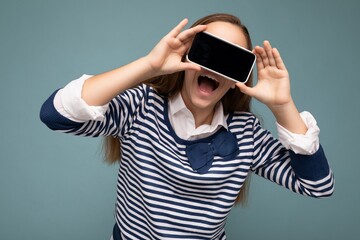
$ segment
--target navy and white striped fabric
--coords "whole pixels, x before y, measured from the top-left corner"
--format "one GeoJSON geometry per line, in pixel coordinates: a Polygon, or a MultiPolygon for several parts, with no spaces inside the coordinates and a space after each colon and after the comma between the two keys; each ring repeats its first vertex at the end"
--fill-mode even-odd
{"type": "Polygon", "coordinates": [[[225,159],[215,156],[211,167],[207,173],[199,174],[192,169],[187,160],[185,150],[187,145],[194,142],[181,139],[176,135],[169,122],[167,108],[168,104],[167,99],[160,96],[150,86],[142,85],[136,88],[128,90],[113,99],[103,121],[90,121],[83,123],[74,122],[60,115],[53,106],[54,93],[43,105],[41,112],[41,119],[51,129],[83,136],[120,136],[122,158],[118,174],[116,210],[116,221],[123,239],[185,239],[189,240],[212,239],[226,239],[224,228],[227,217],[244,182],[250,171],[279,184],[297,193],[314,197],[329,197],[333,191],[333,176],[321,147],[315,154],[310,156],[298,155],[285,149],[268,131],[263,129],[254,114],[241,112],[231,113],[228,118],[228,130],[235,136],[240,152],[232,159],[225,159]]]}

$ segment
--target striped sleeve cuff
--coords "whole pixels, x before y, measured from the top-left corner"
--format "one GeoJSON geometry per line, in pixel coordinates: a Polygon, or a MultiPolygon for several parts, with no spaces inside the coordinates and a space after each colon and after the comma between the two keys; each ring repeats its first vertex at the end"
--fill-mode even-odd
{"type": "Polygon", "coordinates": [[[297,154],[290,150],[291,164],[292,168],[295,173],[299,178],[313,181],[317,181],[324,178],[329,175],[330,169],[324,152],[320,144],[318,151],[311,155],[305,155],[297,154]]]}
{"type": "Polygon", "coordinates": [[[47,125],[50,129],[55,130],[63,130],[63,131],[71,129],[78,128],[82,126],[82,123],[76,122],[64,116],[57,111],[54,106],[54,98],[58,92],[58,90],[57,90],[44,102],[41,108],[40,113],[40,118],[43,123],[47,125]]]}

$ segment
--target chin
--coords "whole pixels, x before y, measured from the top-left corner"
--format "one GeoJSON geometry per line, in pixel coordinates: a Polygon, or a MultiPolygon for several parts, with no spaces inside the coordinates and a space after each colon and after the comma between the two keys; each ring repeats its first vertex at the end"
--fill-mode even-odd
{"type": "Polygon", "coordinates": [[[193,102],[192,103],[193,106],[199,109],[205,109],[214,108],[216,104],[217,103],[208,102],[210,101],[198,99],[193,102]]]}
{"type": "Polygon", "coordinates": [[[188,72],[185,77],[184,85],[182,90],[183,94],[183,99],[188,108],[194,110],[198,109],[199,110],[212,110],[216,105],[221,98],[226,92],[230,87],[227,81],[221,78],[217,75],[207,71],[203,71],[197,74],[193,72],[188,72]]]}

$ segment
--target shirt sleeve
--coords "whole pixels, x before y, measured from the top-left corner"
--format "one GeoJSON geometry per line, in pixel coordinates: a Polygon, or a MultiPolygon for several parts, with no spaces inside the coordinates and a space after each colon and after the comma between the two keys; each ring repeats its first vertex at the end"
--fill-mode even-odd
{"type": "Polygon", "coordinates": [[[69,119],[76,122],[84,122],[90,120],[95,120],[100,121],[104,119],[105,112],[107,111],[109,104],[106,104],[102,106],[90,106],[82,99],[81,95],[83,87],[85,80],[93,76],[84,74],[79,78],[72,81],[63,88],[58,91],[54,97],[54,107],[60,114],[69,119]]]}
{"type": "Polygon", "coordinates": [[[302,155],[286,149],[279,140],[273,137],[269,131],[262,128],[258,120],[256,118],[253,127],[254,141],[253,139],[254,149],[253,160],[251,168],[256,174],[261,176],[287,188],[297,193],[314,197],[326,197],[332,195],[334,188],[334,178],[321,144],[317,151],[313,154],[302,155]]]}
{"type": "Polygon", "coordinates": [[[319,136],[320,130],[315,119],[311,113],[305,111],[299,114],[307,127],[308,131],[304,134],[296,134],[289,131],[277,123],[278,139],[286,149],[291,150],[297,154],[308,155],[312,155],[318,151],[320,145],[319,140],[319,136]]]}
{"type": "Polygon", "coordinates": [[[146,85],[140,85],[132,89],[126,90],[115,97],[107,104],[103,106],[89,106],[85,101],[81,99],[81,93],[82,85],[89,75],[83,75],[82,77],[71,82],[62,89],[55,91],[43,104],[40,111],[40,120],[52,130],[83,136],[90,136],[94,137],[103,136],[108,136],[121,137],[128,132],[132,126],[134,121],[139,113],[139,109],[142,108],[146,97],[148,93],[148,89],[146,85]]]}

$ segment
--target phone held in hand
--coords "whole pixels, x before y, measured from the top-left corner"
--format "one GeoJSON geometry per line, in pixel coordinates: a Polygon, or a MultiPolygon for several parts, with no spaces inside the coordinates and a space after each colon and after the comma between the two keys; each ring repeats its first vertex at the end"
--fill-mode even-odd
{"type": "Polygon", "coordinates": [[[195,35],[191,48],[186,56],[188,61],[199,65],[203,68],[213,72],[234,81],[245,83],[248,79],[255,64],[256,56],[249,50],[235,44],[229,42],[221,38],[207,32],[200,32],[195,35]]]}

